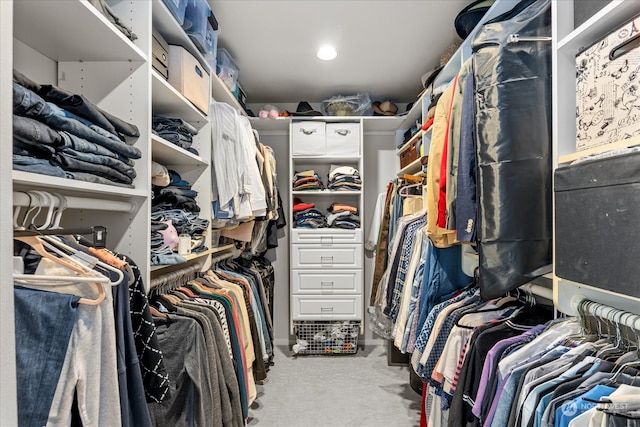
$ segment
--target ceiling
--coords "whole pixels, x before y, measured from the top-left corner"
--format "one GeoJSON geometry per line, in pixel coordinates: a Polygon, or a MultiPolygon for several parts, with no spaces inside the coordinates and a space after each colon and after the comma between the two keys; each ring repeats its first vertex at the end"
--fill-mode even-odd
{"type": "Polygon", "coordinates": [[[421,76],[439,66],[441,56],[450,44],[460,40],[454,29],[454,17],[472,0],[251,0],[216,0],[210,2],[220,27],[219,46],[227,49],[239,67],[239,80],[249,103],[296,103],[300,101],[319,102],[332,96],[365,93],[373,100],[390,100],[397,103],[413,102],[422,89],[421,76]],[[315,52],[321,44],[332,44],[338,49],[338,56],[333,62],[316,59],[315,52]]]}

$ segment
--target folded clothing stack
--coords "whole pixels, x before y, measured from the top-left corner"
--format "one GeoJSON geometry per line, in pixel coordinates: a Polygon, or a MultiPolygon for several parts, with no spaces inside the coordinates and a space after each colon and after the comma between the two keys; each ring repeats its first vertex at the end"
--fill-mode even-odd
{"type": "Polygon", "coordinates": [[[293,208],[294,224],[294,228],[323,228],[327,227],[327,221],[326,217],[322,212],[315,208],[315,203],[304,203],[299,198],[295,198],[293,208]]]}
{"type": "Polygon", "coordinates": [[[319,175],[313,170],[308,170],[300,172],[296,172],[293,178],[293,191],[314,190],[321,190],[325,188],[323,183],[319,175]]]}
{"type": "Polygon", "coordinates": [[[169,142],[174,144],[197,155],[199,155],[198,151],[192,148],[193,138],[198,133],[197,129],[187,122],[180,118],[173,118],[153,115],[152,120],[152,132],[169,142]]]}
{"type": "Polygon", "coordinates": [[[151,223],[151,265],[166,264],[176,264],[186,261],[183,257],[175,253],[178,248],[178,236],[182,234],[189,234],[191,243],[191,252],[201,252],[208,249],[205,245],[204,236],[210,220],[199,218],[197,214],[200,210],[195,199],[198,193],[191,189],[191,184],[185,180],[176,172],[168,169],[164,166],[152,161],[152,187],[153,193],[151,223]]]}
{"type": "Polygon", "coordinates": [[[359,171],[353,167],[332,165],[330,170],[327,189],[341,191],[359,191],[362,187],[362,183],[359,171]]]}
{"type": "Polygon", "coordinates": [[[141,151],[133,145],[134,141],[127,141],[124,137],[139,137],[138,128],[102,110],[82,96],[71,93],[52,85],[40,85],[14,70],[13,97],[13,169],[23,171],[104,184],[131,187],[136,175],[133,160],[141,158],[141,151]]]}
{"type": "Polygon", "coordinates": [[[328,209],[331,214],[327,216],[327,222],[328,226],[333,228],[352,229],[360,228],[361,223],[358,214],[358,209],[347,204],[335,202],[328,209]]]}

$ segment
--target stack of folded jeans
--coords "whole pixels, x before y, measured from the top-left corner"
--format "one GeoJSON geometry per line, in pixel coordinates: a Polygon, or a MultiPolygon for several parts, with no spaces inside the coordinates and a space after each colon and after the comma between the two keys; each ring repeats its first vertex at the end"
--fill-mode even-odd
{"type": "MultiPolygon", "coordinates": [[[[168,221],[174,227],[176,235],[187,234],[191,237],[191,252],[201,252],[206,250],[204,235],[209,225],[209,220],[199,218],[197,214],[201,211],[196,201],[197,191],[191,189],[191,184],[185,180],[175,170],[167,170],[168,180],[154,180],[158,184],[162,183],[168,185],[152,185],[153,193],[151,221],[152,228],[151,247],[151,259],[152,265],[163,264],[173,264],[184,262],[183,258],[174,253],[176,246],[172,245],[173,239],[169,239],[166,229],[168,221]]],[[[158,164],[155,168],[162,171],[163,166],[158,164]]]]}
{"type": "Polygon", "coordinates": [[[294,228],[323,228],[327,227],[327,222],[326,217],[322,212],[315,208],[315,203],[304,203],[299,198],[295,198],[293,207],[294,223],[294,228]]]}
{"type": "Polygon", "coordinates": [[[362,183],[358,169],[348,166],[338,166],[332,165],[331,168],[328,179],[328,189],[342,191],[359,191],[362,187],[362,183]]]}
{"type": "Polygon", "coordinates": [[[343,203],[333,203],[328,209],[331,214],[327,216],[327,225],[332,228],[353,229],[360,228],[361,223],[357,208],[343,203]]]}
{"type": "Polygon", "coordinates": [[[133,160],[141,158],[141,151],[124,138],[139,136],[138,128],[103,111],[80,95],[75,95],[51,85],[38,85],[18,73],[14,73],[13,94],[13,144],[14,148],[13,167],[18,170],[111,185],[131,186],[136,176],[133,160]]]}
{"type": "Polygon", "coordinates": [[[180,118],[172,118],[155,115],[152,116],[152,132],[169,142],[174,144],[197,155],[199,153],[192,146],[193,140],[193,136],[197,135],[197,129],[187,122],[180,118]]]}
{"type": "Polygon", "coordinates": [[[319,175],[313,170],[308,170],[300,172],[296,172],[293,178],[293,191],[314,190],[321,190],[325,188],[323,183],[319,175]]]}

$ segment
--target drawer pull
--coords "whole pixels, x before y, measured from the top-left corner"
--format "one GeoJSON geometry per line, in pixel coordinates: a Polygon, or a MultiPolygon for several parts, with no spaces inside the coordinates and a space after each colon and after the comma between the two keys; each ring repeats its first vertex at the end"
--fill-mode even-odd
{"type": "Polygon", "coordinates": [[[333,256],[322,256],[321,259],[321,264],[333,264],[333,256]]]}
{"type": "Polygon", "coordinates": [[[324,312],[333,312],[334,308],[332,307],[321,307],[321,311],[324,312]]]}
{"type": "Polygon", "coordinates": [[[333,236],[321,236],[321,245],[332,245],[333,243],[333,236]]]}
{"type": "Polygon", "coordinates": [[[333,288],[333,283],[332,281],[330,282],[321,282],[321,287],[329,287],[333,288]]]}

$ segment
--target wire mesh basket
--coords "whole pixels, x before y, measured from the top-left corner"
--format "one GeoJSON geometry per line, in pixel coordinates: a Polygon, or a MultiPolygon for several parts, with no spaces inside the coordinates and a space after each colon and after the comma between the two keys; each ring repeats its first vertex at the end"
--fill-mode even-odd
{"type": "Polygon", "coordinates": [[[293,347],[294,354],[309,355],[327,355],[356,354],[358,347],[358,341],[360,333],[360,321],[294,321],[294,332],[296,339],[296,343],[293,347]]]}

